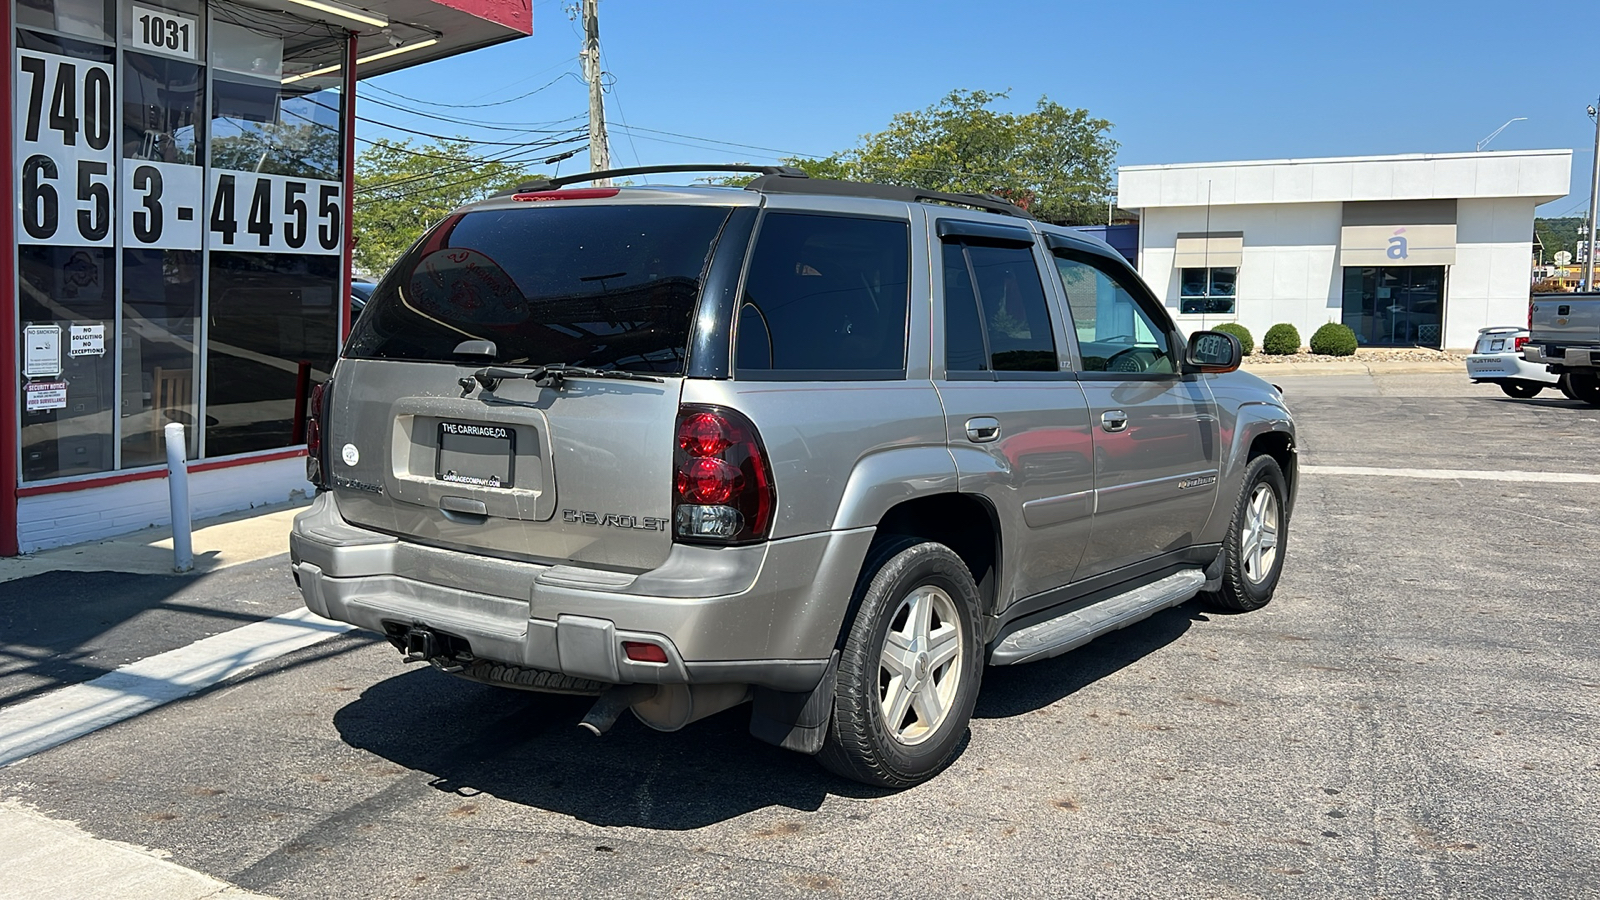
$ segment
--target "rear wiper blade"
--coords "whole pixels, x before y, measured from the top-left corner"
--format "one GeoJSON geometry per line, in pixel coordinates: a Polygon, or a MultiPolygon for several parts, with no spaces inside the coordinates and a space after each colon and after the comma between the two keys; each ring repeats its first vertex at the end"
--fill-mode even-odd
{"type": "Polygon", "coordinates": [[[459,380],[465,397],[470,392],[475,384],[487,391],[494,391],[502,380],[530,379],[540,386],[560,388],[566,379],[575,377],[613,379],[662,383],[662,378],[623,370],[604,370],[558,363],[545,365],[525,370],[517,370],[494,367],[487,367],[459,380]]]}

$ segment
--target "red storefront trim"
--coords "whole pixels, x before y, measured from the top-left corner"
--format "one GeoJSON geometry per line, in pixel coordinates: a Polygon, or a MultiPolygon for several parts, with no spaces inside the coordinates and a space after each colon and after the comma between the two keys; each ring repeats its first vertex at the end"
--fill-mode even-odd
{"type": "Polygon", "coordinates": [[[0,66],[0,95],[6,99],[7,111],[0,123],[0,154],[4,155],[0,169],[0,196],[4,197],[7,210],[0,218],[0,286],[4,299],[0,303],[0,556],[17,556],[19,551],[17,506],[20,452],[20,366],[18,356],[17,249],[13,234],[15,197],[13,181],[13,106],[15,102],[12,75],[15,55],[11,0],[0,0],[0,47],[4,47],[4,64],[0,66]]]}
{"type": "MultiPolygon", "coordinates": [[[[351,307],[350,303],[353,261],[353,221],[355,210],[354,184],[356,119],[355,114],[357,80],[356,75],[358,44],[357,32],[349,32],[346,45],[342,140],[343,144],[342,174],[345,209],[342,259],[340,317],[340,346],[349,335],[351,320],[351,307]]],[[[297,415],[297,424],[303,420],[297,415]]]]}
{"type": "Polygon", "coordinates": [[[533,31],[533,5],[531,0],[436,0],[439,4],[515,30],[525,35],[531,35],[533,31]]]}
{"type": "MultiPolygon", "coordinates": [[[[140,481],[166,478],[167,474],[165,467],[120,473],[99,477],[41,485],[25,486],[16,490],[16,496],[25,497],[80,491],[140,481]]],[[[188,470],[192,473],[226,469],[305,456],[305,447],[300,447],[237,458],[190,463],[188,470]]],[[[16,540],[16,528],[12,528],[12,540],[16,540]]]]}

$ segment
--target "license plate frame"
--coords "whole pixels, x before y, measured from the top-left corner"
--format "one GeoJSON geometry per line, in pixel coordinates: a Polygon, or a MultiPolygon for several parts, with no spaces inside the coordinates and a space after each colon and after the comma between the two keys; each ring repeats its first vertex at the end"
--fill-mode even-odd
{"type": "Polygon", "coordinates": [[[440,482],[465,486],[507,489],[515,487],[516,429],[506,425],[440,420],[436,433],[435,478],[440,482]]]}
{"type": "Polygon", "coordinates": [[[1505,340],[1501,339],[1496,339],[1491,342],[1490,352],[1497,352],[1505,350],[1505,340]]]}

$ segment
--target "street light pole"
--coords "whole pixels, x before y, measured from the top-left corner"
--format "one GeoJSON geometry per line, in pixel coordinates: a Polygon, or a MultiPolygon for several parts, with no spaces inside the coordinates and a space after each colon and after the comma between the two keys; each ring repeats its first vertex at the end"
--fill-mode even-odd
{"type": "Polygon", "coordinates": [[[1592,167],[1591,192],[1588,215],[1587,251],[1582,289],[1586,292],[1594,290],[1594,274],[1597,262],[1596,255],[1596,226],[1597,198],[1600,194],[1600,115],[1597,115],[1596,106],[1592,105],[1587,107],[1587,114],[1596,121],[1595,154],[1592,167]]]}
{"type": "Polygon", "coordinates": [[[1507,121],[1484,138],[1475,144],[1475,153],[1480,151],[1506,128],[1511,124],[1517,121],[1525,121],[1527,117],[1515,117],[1507,121]]]}

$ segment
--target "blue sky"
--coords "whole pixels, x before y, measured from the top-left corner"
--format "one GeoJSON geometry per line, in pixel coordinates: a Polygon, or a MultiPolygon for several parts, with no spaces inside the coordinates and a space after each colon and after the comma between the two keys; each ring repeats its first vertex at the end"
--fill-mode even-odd
{"type": "MultiPolygon", "coordinates": [[[[1042,96],[1111,121],[1120,164],[1465,151],[1511,117],[1523,116],[1495,139],[1489,149],[1573,148],[1573,195],[1540,207],[1540,215],[1581,215],[1587,203],[1595,128],[1583,110],[1600,95],[1600,53],[1574,49],[1600,39],[1600,2],[1416,2],[1274,3],[974,2],[760,3],[600,0],[604,66],[615,80],[607,97],[613,165],[722,161],[769,162],[786,153],[823,154],[847,148],[863,133],[881,130],[896,112],[926,107],[954,88],[1011,90],[1010,106],[1024,112],[1042,96]]],[[[536,0],[534,37],[373,79],[360,96],[489,123],[535,124],[579,117],[548,129],[581,126],[588,106],[577,57],[581,36],[558,0],[536,0]],[[417,103],[493,103],[545,86],[516,102],[472,109],[449,109],[417,103]]],[[[524,140],[518,133],[443,123],[363,101],[360,115],[422,131],[500,141],[524,140]]],[[[561,166],[566,173],[587,167],[582,154],[561,166]]],[[[363,123],[361,137],[383,136],[383,128],[363,123]]]]}

